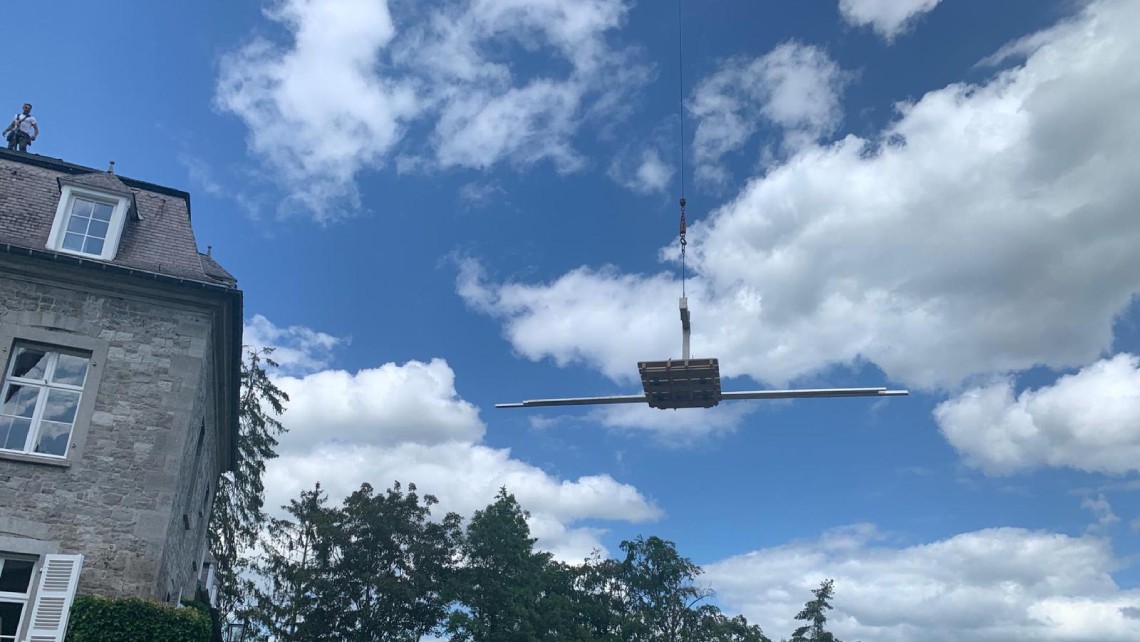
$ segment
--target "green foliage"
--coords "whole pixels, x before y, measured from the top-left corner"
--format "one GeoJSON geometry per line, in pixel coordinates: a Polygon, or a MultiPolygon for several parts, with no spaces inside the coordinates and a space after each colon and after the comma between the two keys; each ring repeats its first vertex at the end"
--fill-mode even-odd
{"type": "MultiPolygon", "coordinates": [[[[475,513],[464,532],[458,514],[432,519],[431,510],[437,499],[398,482],[382,493],[365,483],[338,506],[330,506],[319,485],[289,502],[286,518],[268,520],[251,570],[253,579],[248,619],[262,638],[295,642],[412,642],[432,633],[455,642],[771,642],[760,629],[741,616],[729,617],[705,600],[713,593],[698,582],[702,568],[678,553],[673,543],[654,536],[621,542],[622,559],[607,559],[597,554],[577,566],[556,562],[550,553],[537,550],[527,522],[529,515],[504,487],[487,507],[475,513]]],[[[829,637],[796,639],[800,642],[838,642],[829,637]]],[[[830,583],[818,603],[829,609],[830,583]]]]}
{"type": "Polygon", "coordinates": [[[288,518],[269,520],[261,545],[263,552],[253,565],[253,569],[263,580],[255,591],[256,620],[268,635],[281,639],[296,640],[316,640],[329,624],[326,620],[330,612],[327,603],[331,601],[335,586],[332,580],[332,552],[330,526],[333,519],[331,510],[326,506],[326,498],[318,484],[312,491],[304,491],[285,508],[288,518]]]}
{"type": "Polygon", "coordinates": [[[118,642],[211,642],[212,633],[210,616],[197,608],[175,608],[165,604],[135,598],[113,599],[95,596],[78,596],[71,610],[67,642],[105,642],[111,640],[118,642]]]}
{"type": "Polygon", "coordinates": [[[243,575],[247,561],[242,555],[243,551],[253,548],[266,518],[263,508],[264,496],[263,477],[267,461],[276,457],[277,436],[285,430],[278,418],[284,411],[289,396],[270,381],[266,368],[277,366],[270,356],[273,349],[253,350],[247,347],[241,367],[241,390],[239,404],[238,463],[234,473],[223,475],[219,481],[210,521],[210,549],[216,561],[215,573],[218,589],[218,608],[225,619],[248,610],[253,586],[243,575]]]}
{"type": "Polygon", "coordinates": [[[587,621],[594,640],[611,642],[770,642],[759,627],[749,624],[741,615],[730,619],[712,604],[701,604],[713,593],[697,583],[701,568],[678,553],[673,543],[657,537],[639,538],[620,543],[625,556],[623,560],[589,559],[578,569],[578,589],[584,597],[579,602],[580,613],[587,621]]]}
{"type": "Polygon", "coordinates": [[[334,575],[336,598],[333,608],[338,614],[336,630],[347,641],[415,640],[431,631],[445,617],[447,604],[442,589],[450,583],[461,533],[459,516],[451,512],[439,522],[430,521],[431,507],[439,502],[433,495],[417,495],[415,484],[409,484],[406,493],[396,481],[393,487],[377,494],[368,483],[345,499],[334,524],[332,545],[338,556],[334,575]]]}
{"type": "Polygon", "coordinates": [[[699,619],[694,607],[711,595],[711,590],[697,586],[696,579],[702,570],[690,560],[679,555],[673,543],[657,537],[639,537],[635,540],[621,542],[621,548],[627,554],[620,566],[620,580],[625,589],[624,620],[622,626],[622,638],[631,642],[656,641],[678,642],[684,639],[686,632],[695,630],[699,619]]]}
{"type": "Polygon", "coordinates": [[[526,522],[527,514],[503,487],[492,504],[472,516],[462,547],[463,562],[455,574],[452,596],[460,608],[454,609],[446,627],[455,642],[534,642],[581,639],[573,635],[575,629],[572,587],[572,577],[564,567],[553,562],[550,553],[536,551],[526,522]]]}
{"type": "Polygon", "coordinates": [[[194,600],[182,602],[185,607],[197,609],[207,615],[210,619],[211,625],[211,642],[223,642],[222,633],[222,622],[220,614],[218,610],[210,605],[208,593],[199,587],[194,600]]]}
{"type": "Polygon", "coordinates": [[[263,551],[253,568],[261,580],[256,583],[256,622],[271,638],[301,642],[331,640],[348,642],[417,640],[435,628],[445,616],[447,605],[442,590],[450,583],[460,535],[460,516],[450,513],[438,522],[431,520],[431,507],[438,502],[432,495],[419,496],[413,484],[405,492],[398,481],[391,489],[378,494],[367,483],[343,501],[341,508],[329,507],[319,485],[285,507],[289,517],[270,520],[261,547],[263,551]]]}
{"type": "Polygon", "coordinates": [[[794,618],[798,620],[805,621],[805,625],[798,628],[794,631],[790,642],[842,642],[824,628],[827,620],[826,611],[833,609],[830,602],[833,597],[834,580],[828,579],[821,583],[820,587],[812,591],[814,598],[806,603],[803,609],[794,618]]]}

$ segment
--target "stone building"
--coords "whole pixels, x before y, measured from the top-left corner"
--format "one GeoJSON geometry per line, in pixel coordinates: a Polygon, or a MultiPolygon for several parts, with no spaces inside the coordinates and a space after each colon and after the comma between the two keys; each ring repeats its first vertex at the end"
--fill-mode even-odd
{"type": "Polygon", "coordinates": [[[76,591],[115,597],[135,596],[172,602],[193,594],[206,552],[206,528],[218,476],[235,465],[242,326],[242,294],[233,277],[208,254],[199,253],[191,225],[190,197],[186,192],[34,155],[0,150],[0,362],[3,366],[0,399],[0,642],[61,640],[67,609],[76,591]]]}

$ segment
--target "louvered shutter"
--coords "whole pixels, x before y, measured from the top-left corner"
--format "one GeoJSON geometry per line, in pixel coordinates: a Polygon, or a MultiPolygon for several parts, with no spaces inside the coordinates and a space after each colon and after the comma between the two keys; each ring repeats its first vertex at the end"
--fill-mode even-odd
{"type": "Polygon", "coordinates": [[[66,632],[70,609],[74,598],[83,561],[83,555],[45,555],[40,582],[36,593],[27,642],[63,642],[66,632]]]}

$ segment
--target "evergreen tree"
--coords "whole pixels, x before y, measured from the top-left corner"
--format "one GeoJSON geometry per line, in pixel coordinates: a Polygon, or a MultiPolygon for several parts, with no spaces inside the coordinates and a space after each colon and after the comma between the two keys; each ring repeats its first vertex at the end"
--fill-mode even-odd
{"type": "Polygon", "coordinates": [[[332,632],[337,619],[335,611],[330,608],[336,580],[334,574],[335,552],[329,544],[335,521],[335,511],[326,507],[326,498],[318,483],[312,491],[304,491],[285,508],[289,518],[269,519],[260,546],[260,553],[253,567],[260,581],[254,583],[256,604],[256,622],[272,639],[299,642],[318,642],[337,639],[332,632]]]}
{"type": "Polygon", "coordinates": [[[390,490],[377,494],[368,483],[347,498],[338,514],[331,544],[339,552],[331,607],[338,613],[338,622],[334,628],[344,642],[416,641],[441,624],[446,615],[447,603],[442,589],[450,584],[461,533],[459,516],[451,512],[438,522],[430,521],[431,507],[439,502],[433,495],[417,495],[415,484],[409,484],[406,493],[397,481],[390,490]]]}
{"type": "Polygon", "coordinates": [[[452,595],[456,602],[446,629],[456,642],[541,642],[557,640],[585,640],[578,628],[572,606],[574,602],[573,577],[566,567],[553,563],[550,553],[536,551],[526,522],[527,514],[504,487],[489,506],[475,513],[470,522],[462,548],[464,561],[456,572],[452,595]]]}
{"type": "Polygon", "coordinates": [[[716,608],[709,605],[701,607],[699,623],[695,632],[685,639],[702,642],[772,642],[764,634],[759,626],[749,624],[743,616],[727,617],[716,608]]]}
{"type": "Polygon", "coordinates": [[[805,622],[807,623],[794,631],[790,642],[841,642],[831,633],[825,630],[827,618],[826,612],[833,608],[830,603],[833,597],[833,580],[829,579],[823,581],[818,589],[813,589],[814,599],[807,602],[802,610],[794,618],[805,622]]]}
{"type": "Polygon", "coordinates": [[[673,543],[657,537],[644,538],[639,536],[636,540],[622,542],[621,547],[626,555],[620,566],[625,601],[621,637],[629,642],[680,642],[687,639],[686,632],[695,631],[699,619],[694,607],[711,595],[711,591],[697,586],[696,579],[702,571],[696,564],[678,554],[673,543]]]}
{"type": "Polygon", "coordinates": [[[657,537],[639,538],[621,543],[624,560],[606,560],[595,554],[579,567],[577,579],[579,614],[594,640],[608,642],[770,642],[759,627],[750,624],[741,616],[728,618],[716,606],[702,603],[712,592],[697,583],[701,568],[678,553],[673,543],[657,537]]]}
{"type": "Polygon", "coordinates": [[[238,457],[236,469],[220,478],[211,514],[209,537],[210,550],[215,560],[215,575],[218,586],[218,608],[223,617],[228,619],[239,612],[248,610],[253,587],[243,575],[248,566],[245,554],[255,546],[260,529],[265,523],[263,477],[267,461],[276,457],[277,436],[285,430],[278,418],[284,411],[288,396],[270,380],[266,368],[278,365],[270,358],[273,349],[252,350],[247,346],[241,366],[238,433],[237,437],[238,457]]]}

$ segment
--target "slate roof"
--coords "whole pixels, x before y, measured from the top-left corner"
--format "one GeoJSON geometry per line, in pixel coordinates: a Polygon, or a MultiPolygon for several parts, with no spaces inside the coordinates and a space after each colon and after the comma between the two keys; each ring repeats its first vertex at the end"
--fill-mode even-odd
{"type": "Polygon", "coordinates": [[[84,185],[95,188],[115,192],[126,193],[130,193],[130,187],[125,184],[119,177],[112,173],[106,172],[100,172],[92,170],[90,173],[76,175],[67,177],[66,179],[69,183],[84,185]]]}
{"type": "Polygon", "coordinates": [[[224,268],[208,253],[206,254],[199,254],[203,269],[207,276],[213,280],[231,287],[236,287],[236,278],[224,268]]]}
{"type": "Polygon", "coordinates": [[[45,251],[60,196],[61,184],[66,182],[133,195],[134,211],[126,220],[117,255],[110,263],[173,277],[236,287],[236,280],[211,257],[200,255],[191,225],[189,194],[183,191],[144,182],[45,157],[0,149],[0,243],[45,251]]]}

